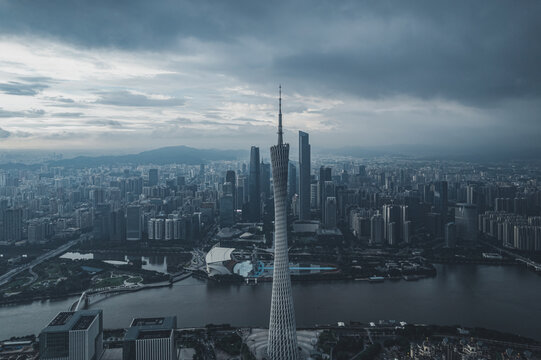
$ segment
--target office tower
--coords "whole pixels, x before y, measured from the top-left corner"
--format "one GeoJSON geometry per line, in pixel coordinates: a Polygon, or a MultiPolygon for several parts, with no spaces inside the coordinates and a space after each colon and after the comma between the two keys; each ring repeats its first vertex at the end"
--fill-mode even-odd
{"type": "Polygon", "coordinates": [[[379,214],[375,215],[373,215],[370,220],[370,245],[380,245],[383,243],[384,239],[384,222],[383,217],[379,214]]]}
{"type": "Polygon", "coordinates": [[[291,210],[294,217],[298,217],[299,215],[299,198],[298,194],[294,194],[291,200],[291,210]]]}
{"type": "Polygon", "coordinates": [[[409,243],[409,236],[411,232],[411,223],[409,220],[409,207],[406,205],[400,205],[400,211],[399,236],[400,240],[405,241],[403,242],[409,243]]]}
{"type": "Polygon", "coordinates": [[[261,173],[260,168],[260,155],[258,147],[252,146],[250,155],[249,194],[249,200],[248,213],[246,217],[249,221],[255,222],[259,222],[261,219],[261,182],[260,177],[261,173]]]}
{"type": "Polygon", "coordinates": [[[456,245],[456,227],[454,222],[451,222],[446,224],[445,231],[445,241],[446,247],[450,248],[454,248],[456,245]]]}
{"type": "Polygon", "coordinates": [[[359,174],[361,177],[365,177],[366,175],[366,166],[364,165],[359,165],[358,169],[359,173],[359,174]]]}
{"type": "Polygon", "coordinates": [[[387,225],[387,241],[388,245],[396,245],[398,242],[398,229],[399,227],[397,223],[393,222],[389,222],[387,225]]]}
{"type": "Polygon", "coordinates": [[[326,199],[329,197],[335,197],[335,189],[334,182],[330,181],[325,181],[321,189],[322,189],[322,193],[321,214],[321,222],[325,224],[326,214],[326,199]]]}
{"type": "Polygon", "coordinates": [[[402,225],[402,238],[404,242],[409,244],[411,241],[412,226],[412,222],[410,221],[405,221],[402,225]]]}
{"type": "Polygon", "coordinates": [[[260,166],[261,174],[260,178],[261,182],[261,191],[263,199],[268,199],[270,196],[270,179],[271,173],[270,164],[264,163],[262,160],[260,166]]]}
{"type": "Polygon", "coordinates": [[[337,206],[336,197],[331,196],[327,197],[326,196],[325,207],[325,217],[324,226],[329,229],[331,229],[336,228],[337,222],[337,206]]]}
{"type": "Polygon", "coordinates": [[[275,230],[274,253],[274,265],[269,329],[267,353],[270,360],[298,360],[297,335],[290,276],[288,255],[286,199],[287,195],[287,176],[289,157],[289,144],[283,144],[281,101],[281,87],[280,87],[279,110],[278,144],[271,147],[272,174],[274,185],[275,230]]]}
{"type": "Polygon", "coordinates": [[[127,209],[126,231],[126,235],[127,241],[139,241],[142,239],[141,206],[128,206],[127,209]]]}
{"type": "Polygon", "coordinates": [[[179,189],[185,186],[186,184],[186,180],[185,176],[177,176],[177,186],[179,189]]]}
{"type": "Polygon", "coordinates": [[[301,131],[299,131],[299,220],[310,220],[311,194],[311,179],[310,175],[311,163],[311,148],[309,142],[309,134],[301,131]]]}
{"type": "Polygon", "coordinates": [[[476,189],[475,185],[468,185],[466,189],[467,194],[466,195],[466,200],[467,204],[475,204],[476,202],[476,189]]]}
{"type": "MultiPolygon", "coordinates": [[[[324,187],[325,181],[332,181],[332,172],[331,168],[329,168],[322,166],[321,165],[320,170],[318,184],[318,202],[317,207],[320,209],[324,207],[324,187]]],[[[322,218],[323,220],[323,216],[322,214],[322,218]]]]}
{"type": "MultiPolygon", "coordinates": [[[[447,224],[448,212],[448,185],[446,181],[438,181],[433,185],[434,199],[434,203],[435,211],[441,214],[442,224],[447,224]]],[[[443,234],[443,228],[439,233],[443,234]]]]}
{"type": "Polygon", "coordinates": [[[296,169],[295,165],[291,162],[289,163],[288,174],[288,193],[287,198],[288,196],[288,201],[292,201],[291,200],[296,193],[297,195],[297,180],[296,169]]]}
{"type": "Polygon", "coordinates": [[[47,360],[93,360],[100,359],[103,353],[103,317],[102,310],[83,310],[74,312],[60,312],[39,335],[40,353],[40,359],[47,360]]]}
{"type": "Polygon", "coordinates": [[[233,198],[233,207],[236,211],[237,207],[237,180],[235,171],[231,170],[226,171],[226,182],[232,183],[231,184],[232,188],[232,192],[231,194],[233,198]]]}
{"type": "Polygon", "coordinates": [[[205,164],[200,164],[199,176],[202,178],[206,177],[205,176],[205,164]]]}
{"type": "Polygon", "coordinates": [[[317,203],[318,201],[318,183],[315,182],[310,184],[310,208],[312,209],[316,209],[318,205],[317,203]]]}
{"type": "Polygon", "coordinates": [[[96,205],[93,210],[94,215],[93,226],[93,235],[96,240],[106,241],[110,239],[110,233],[111,225],[110,223],[111,219],[111,215],[110,204],[103,204],[96,205]]]}
{"type": "Polygon", "coordinates": [[[105,202],[105,190],[102,188],[94,188],[96,189],[91,189],[89,192],[89,198],[94,206],[101,204],[105,202]]]}
{"type": "Polygon", "coordinates": [[[37,243],[43,241],[45,236],[44,233],[44,228],[43,224],[37,221],[34,221],[30,223],[29,222],[27,231],[28,233],[28,242],[31,243],[37,243]]]}
{"type": "Polygon", "coordinates": [[[463,203],[456,204],[455,213],[456,237],[461,240],[472,242],[477,241],[478,231],[478,215],[477,206],[463,203]]]}
{"type": "Polygon", "coordinates": [[[233,199],[232,195],[223,195],[220,199],[220,226],[230,226],[234,225],[234,218],[233,199]]]}
{"type": "Polygon", "coordinates": [[[133,320],[124,337],[122,357],[123,360],[176,360],[175,330],[177,326],[176,317],[160,317],[156,318],[137,318],[133,320]]]}
{"type": "Polygon", "coordinates": [[[158,169],[150,169],[148,174],[149,180],[149,186],[154,186],[158,185],[158,169]]]}
{"type": "Polygon", "coordinates": [[[22,240],[22,209],[8,209],[4,211],[3,216],[2,238],[0,241],[3,241],[9,243],[17,242],[22,240]]]}
{"type": "Polygon", "coordinates": [[[126,239],[126,220],[125,213],[123,209],[118,209],[118,210],[111,212],[111,230],[110,241],[118,244],[123,243],[126,239]]]}

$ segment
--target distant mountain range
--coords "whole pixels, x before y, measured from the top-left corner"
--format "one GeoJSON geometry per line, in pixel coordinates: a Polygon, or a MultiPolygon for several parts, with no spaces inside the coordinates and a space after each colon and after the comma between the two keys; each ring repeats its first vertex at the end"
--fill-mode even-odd
{"type": "Polygon", "coordinates": [[[198,149],[185,146],[170,146],[142,152],[137,154],[100,156],[79,156],[72,158],[53,161],[47,163],[51,166],[74,167],[90,167],[126,164],[139,165],[152,164],[161,165],[175,163],[188,164],[193,165],[205,163],[212,161],[236,160],[242,158],[246,158],[249,152],[245,150],[228,150],[206,149],[198,149]]]}
{"type": "MultiPolygon", "coordinates": [[[[71,158],[33,163],[30,161],[21,161],[16,158],[12,158],[0,165],[0,169],[9,170],[22,169],[33,170],[38,169],[44,163],[53,166],[79,168],[118,165],[124,164],[129,165],[142,165],[151,164],[162,165],[176,163],[194,165],[215,161],[249,160],[249,150],[198,149],[185,146],[170,146],[142,152],[136,154],[120,155],[86,156],[78,156],[71,158]]],[[[417,145],[393,145],[391,146],[378,146],[368,147],[354,146],[330,149],[321,148],[313,149],[316,154],[327,156],[348,156],[360,158],[369,158],[382,156],[403,157],[421,160],[455,160],[464,161],[495,162],[513,160],[540,160],[541,148],[523,149],[511,149],[503,147],[499,149],[478,147],[474,145],[452,148],[417,145]]],[[[28,155],[24,158],[28,160],[28,155]]]]}

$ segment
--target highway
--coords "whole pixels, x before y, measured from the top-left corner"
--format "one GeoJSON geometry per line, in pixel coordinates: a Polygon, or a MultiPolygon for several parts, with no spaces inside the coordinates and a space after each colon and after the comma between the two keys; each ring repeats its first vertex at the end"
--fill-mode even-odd
{"type": "Polygon", "coordinates": [[[82,236],[63,245],[40,256],[29,263],[20,266],[0,276],[0,286],[5,284],[11,280],[15,276],[38,265],[43,262],[49,259],[57,256],[68,250],[70,248],[82,240],[87,238],[84,234],[82,236]]]}

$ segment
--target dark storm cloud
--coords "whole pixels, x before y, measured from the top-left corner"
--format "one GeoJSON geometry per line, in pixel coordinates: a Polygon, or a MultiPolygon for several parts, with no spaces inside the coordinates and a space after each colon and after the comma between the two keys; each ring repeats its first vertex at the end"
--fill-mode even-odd
{"type": "Polygon", "coordinates": [[[24,83],[11,81],[6,83],[0,83],[0,91],[7,94],[12,95],[29,96],[33,96],[37,94],[43,90],[49,87],[49,86],[45,84],[33,83],[24,83]]]}
{"type": "MultiPolygon", "coordinates": [[[[265,86],[279,78],[295,84],[297,90],[315,94],[343,92],[364,97],[403,95],[427,98],[439,97],[479,104],[507,98],[538,97],[541,93],[541,43],[538,38],[541,33],[541,1],[458,1],[448,2],[427,0],[414,2],[394,1],[337,1],[333,0],[265,1],[187,1],[167,0],[156,2],[141,0],[120,1],[58,0],[54,1],[0,0],[0,32],[17,35],[30,33],[59,39],[82,46],[150,50],[184,51],[179,40],[194,39],[212,46],[218,44],[225,58],[219,70],[265,86]],[[247,66],[259,53],[242,42],[247,37],[267,50],[269,67],[247,66]]],[[[2,90],[25,95],[34,94],[41,89],[12,84],[2,90]]],[[[126,93],[102,102],[129,105],[143,99],[121,99],[126,93]]]]}
{"type": "Polygon", "coordinates": [[[7,138],[11,136],[11,133],[10,132],[5,130],[1,128],[0,129],[0,139],[5,138],[7,138]]]}
{"type": "Polygon", "coordinates": [[[128,91],[114,91],[112,92],[100,92],[99,94],[100,98],[95,102],[99,104],[121,106],[139,106],[143,107],[166,106],[177,106],[184,105],[185,101],[182,99],[173,98],[165,99],[160,99],[150,98],[144,95],[132,93],[128,91]]]}

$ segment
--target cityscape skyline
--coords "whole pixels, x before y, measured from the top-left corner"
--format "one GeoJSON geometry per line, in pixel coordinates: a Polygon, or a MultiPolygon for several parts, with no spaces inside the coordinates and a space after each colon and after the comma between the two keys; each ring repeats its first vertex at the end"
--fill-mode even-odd
{"type": "Polygon", "coordinates": [[[535,151],[538,147],[541,82],[537,65],[541,60],[541,46],[533,39],[540,30],[536,15],[541,5],[531,1],[519,7],[506,1],[488,5],[463,1],[453,4],[420,3],[413,7],[404,4],[320,1],[317,7],[303,1],[279,3],[275,6],[242,2],[229,6],[215,2],[192,4],[167,2],[151,6],[141,1],[119,4],[61,1],[36,7],[25,2],[4,1],[0,3],[0,101],[0,149],[24,149],[129,151],[156,148],[156,144],[201,147],[201,138],[218,148],[244,148],[256,143],[266,149],[272,144],[273,110],[269,103],[275,83],[288,83],[287,109],[291,121],[289,138],[299,130],[309,132],[317,147],[418,145],[445,151],[450,149],[535,151]]]}
{"type": "Polygon", "coordinates": [[[225,1],[65,0],[0,0],[0,360],[346,360],[416,360],[541,359],[540,307],[541,251],[541,50],[541,2],[470,2],[330,0],[225,1]]]}

